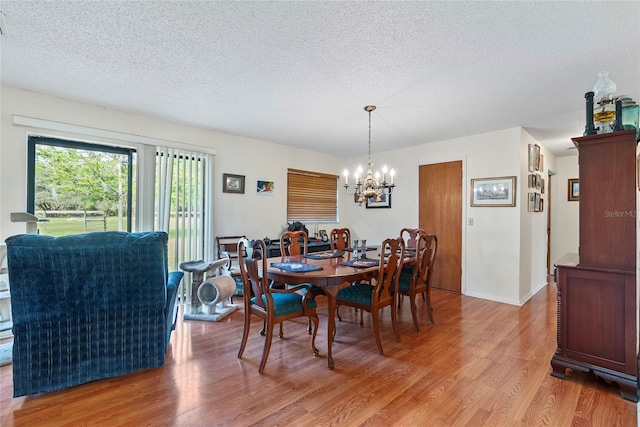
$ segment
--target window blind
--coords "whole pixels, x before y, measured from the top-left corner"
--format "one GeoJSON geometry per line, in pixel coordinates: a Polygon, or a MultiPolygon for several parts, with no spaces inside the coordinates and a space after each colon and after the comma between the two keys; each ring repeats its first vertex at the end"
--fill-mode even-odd
{"type": "Polygon", "coordinates": [[[338,215],[337,192],[337,185],[339,177],[335,175],[321,173],[294,169],[288,169],[287,192],[287,221],[314,222],[319,222],[323,221],[332,222],[336,222],[338,215]]]}

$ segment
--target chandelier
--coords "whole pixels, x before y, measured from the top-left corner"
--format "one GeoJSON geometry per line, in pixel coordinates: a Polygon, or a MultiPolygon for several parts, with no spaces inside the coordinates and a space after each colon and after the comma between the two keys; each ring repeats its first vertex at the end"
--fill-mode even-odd
{"type": "Polygon", "coordinates": [[[394,180],[395,171],[392,169],[389,171],[390,183],[387,183],[387,165],[383,166],[381,175],[377,170],[374,175],[372,171],[371,152],[371,112],[375,110],[375,106],[370,105],[363,108],[368,112],[369,116],[368,158],[366,176],[362,179],[362,167],[359,166],[354,174],[355,184],[353,188],[353,192],[350,192],[350,188],[348,180],[349,174],[347,169],[344,170],[345,183],[344,186],[347,194],[355,196],[355,200],[360,205],[368,199],[372,201],[381,202],[383,196],[387,196],[391,194],[393,188],[395,187],[394,180]]]}

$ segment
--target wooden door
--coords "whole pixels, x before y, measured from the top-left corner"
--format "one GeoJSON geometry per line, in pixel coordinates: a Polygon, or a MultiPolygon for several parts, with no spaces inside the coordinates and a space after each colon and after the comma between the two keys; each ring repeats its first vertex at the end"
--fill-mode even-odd
{"type": "Polygon", "coordinates": [[[438,239],[438,247],[432,275],[432,287],[461,293],[462,226],[462,160],[442,163],[419,166],[419,227],[431,234],[436,234],[438,239]]]}

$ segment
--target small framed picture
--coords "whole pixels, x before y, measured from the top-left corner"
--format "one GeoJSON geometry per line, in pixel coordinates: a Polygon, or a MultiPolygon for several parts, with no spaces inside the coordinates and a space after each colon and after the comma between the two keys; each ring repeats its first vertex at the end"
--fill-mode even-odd
{"type": "Polygon", "coordinates": [[[367,198],[366,201],[366,208],[391,208],[391,194],[381,194],[380,199],[381,200],[377,200],[374,198],[367,198]]]}
{"type": "Polygon", "coordinates": [[[534,164],[536,161],[535,152],[535,148],[533,144],[529,144],[528,147],[528,171],[532,173],[535,169],[535,165],[534,164]]]}
{"type": "Polygon", "coordinates": [[[265,195],[269,196],[273,195],[274,189],[274,182],[270,181],[258,180],[256,190],[258,195],[265,195]]]}
{"type": "Polygon", "coordinates": [[[534,212],[535,210],[535,194],[534,192],[530,192],[529,194],[528,192],[528,211],[530,212],[534,212]]]}
{"type": "Polygon", "coordinates": [[[541,154],[540,153],[540,146],[537,144],[535,144],[534,147],[534,168],[536,171],[540,171],[541,170],[540,167],[541,167],[540,158],[541,154]]]}
{"type": "Polygon", "coordinates": [[[483,178],[471,179],[471,207],[511,207],[515,206],[516,200],[515,194],[516,190],[516,176],[509,177],[483,178]]]}
{"type": "Polygon", "coordinates": [[[579,201],[579,179],[575,178],[577,179],[568,179],[568,201],[579,201]]]}
{"type": "Polygon", "coordinates": [[[245,176],[243,175],[228,174],[224,173],[223,176],[223,193],[235,193],[244,194],[245,190],[245,176]]]}

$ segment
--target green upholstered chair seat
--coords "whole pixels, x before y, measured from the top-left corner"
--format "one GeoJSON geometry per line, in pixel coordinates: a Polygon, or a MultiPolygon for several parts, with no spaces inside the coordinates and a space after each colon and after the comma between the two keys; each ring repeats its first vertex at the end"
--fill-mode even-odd
{"type": "MultiPolygon", "coordinates": [[[[274,304],[274,312],[275,316],[280,316],[303,311],[302,302],[302,296],[297,293],[272,293],[274,304]]],[[[312,299],[307,299],[306,301],[308,309],[315,309],[317,306],[316,301],[312,299]]],[[[255,297],[251,299],[251,303],[255,305],[255,297]]],[[[262,299],[266,305],[266,298],[263,294],[262,299]]]]}
{"type": "Polygon", "coordinates": [[[356,284],[343,288],[338,291],[337,298],[339,300],[348,301],[360,304],[371,305],[372,301],[372,296],[374,287],[368,284],[356,284]]]}
{"type": "Polygon", "coordinates": [[[413,271],[412,267],[408,268],[409,271],[406,271],[407,267],[403,268],[403,269],[399,278],[399,284],[398,286],[400,291],[409,291],[413,271]]]}

